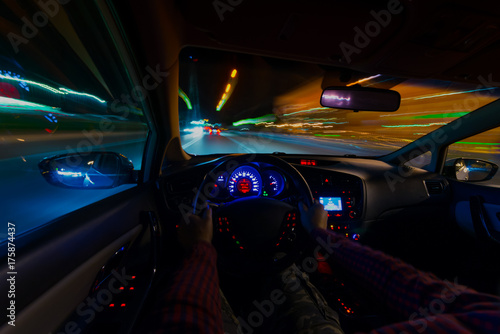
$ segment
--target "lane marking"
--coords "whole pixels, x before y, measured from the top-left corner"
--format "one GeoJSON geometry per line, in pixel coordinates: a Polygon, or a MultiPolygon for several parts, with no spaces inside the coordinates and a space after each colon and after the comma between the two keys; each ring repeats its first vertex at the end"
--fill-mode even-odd
{"type": "MultiPolygon", "coordinates": [[[[203,136],[198,136],[200,137],[195,138],[186,144],[182,145],[181,145],[184,150],[191,146],[203,138],[203,136]]],[[[182,140],[181,141],[182,143],[182,140]]]]}
{"type": "Polygon", "coordinates": [[[252,150],[247,147],[247,146],[233,138],[226,136],[226,138],[227,138],[240,146],[245,152],[250,153],[254,153],[258,152],[256,150],[252,150]]]}

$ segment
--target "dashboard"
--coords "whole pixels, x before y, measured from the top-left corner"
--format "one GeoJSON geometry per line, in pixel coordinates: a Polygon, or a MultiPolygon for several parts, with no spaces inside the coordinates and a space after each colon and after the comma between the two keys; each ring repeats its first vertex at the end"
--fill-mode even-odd
{"type": "Polygon", "coordinates": [[[333,171],[326,169],[315,167],[296,166],[308,183],[314,198],[320,202],[324,207],[328,214],[328,228],[337,232],[346,233],[346,237],[359,241],[360,235],[358,230],[361,226],[364,210],[364,188],[363,181],[360,177],[346,173],[333,171]]]}
{"type": "MultiPolygon", "coordinates": [[[[406,173],[406,178],[396,178],[401,173],[397,167],[378,160],[338,157],[288,155],[281,158],[296,168],[303,176],[310,188],[314,198],[323,204],[328,213],[328,229],[338,232],[344,233],[346,237],[356,240],[366,235],[366,229],[378,221],[398,212],[403,208],[408,211],[418,203],[422,215],[433,210],[447,200],[447,186],[440,176],[416,169],[406,173]],[[436,193],[428,186],[437,182],[443,186],[441,192],[436,193]]],[[[248,197],[267,197],[284,201],[298,194],[292,178],[281,169],[270,164],[258,162],[258,155],[256,161],[236,165],[231,168],[217,171],[212,180],[216,180],[211,199],[216,203],[221,204],[248,197]]],[[[196,157],[184,165],[169,166],[169,175],[165,175],[162,186],[164,198],[168,207],[175,211],[190,212],[194,197],[205,175],[209,175],[221,161],[215,157],[196,157]]]]}

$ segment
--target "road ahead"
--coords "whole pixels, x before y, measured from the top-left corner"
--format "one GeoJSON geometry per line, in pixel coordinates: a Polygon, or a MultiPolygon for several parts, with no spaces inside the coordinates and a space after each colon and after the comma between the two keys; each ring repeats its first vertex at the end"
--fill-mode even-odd
{"type": "Polygon", "coordinates": [[[185,151],[192,154],[202,155],[224,153],[261,153],[284,152],[288,154],[346,155],[347,154],[354,154],[360,156],[377,156],[394,151],[400,146],[394,145],[387,142],[370,143],[365,146],[363,142],[359,140],[351,140],[338,138],[332,139],[310,136],[298,136],[257,132],[246,132],[226,131],[219,135],[210,135],[206,133],[193,133],[180,136],[185,151]]]}

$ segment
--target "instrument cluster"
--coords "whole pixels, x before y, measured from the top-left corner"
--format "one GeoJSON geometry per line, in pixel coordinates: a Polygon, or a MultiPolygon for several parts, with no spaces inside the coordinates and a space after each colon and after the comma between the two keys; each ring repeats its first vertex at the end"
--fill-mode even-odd
{"type": "Polygon", "coordinates": [[[238,198],[254,196],[269,197],[278,197],[287,187],[287,182],[285,176],[279,171],[273,167],[252,165],[244,165],[238,167],[229,173],[225,172],[219,175],[217,179],[217,185],[223,192],[233,198],[238,198]]]}

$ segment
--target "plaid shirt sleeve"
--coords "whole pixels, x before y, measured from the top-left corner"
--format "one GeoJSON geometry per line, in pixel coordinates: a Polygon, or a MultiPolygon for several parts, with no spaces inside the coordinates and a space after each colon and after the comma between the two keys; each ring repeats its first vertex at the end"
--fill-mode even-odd
{"type": "Polygon", "coordinates": [[[358,281],[371,291],[392,310],[407,320],[374,330],[370,333],[471,333],[500,333],[500,298],[496,296],[478,292],[470,288],[447,281],[440,280],[432,274],[420,271],[400,260],[350,240],[339,234],[315,228],[312,233],[323,253],[336,265],[340,266],[358,281]]]}
{"type": "Polygon", "coordinates": [[[184,260],[180,270],[175,273],[173,281],[169,286],[153,318],[155,333],[177,333],[181,334],[190,333],[223,333],[223,328],[218,276],[216,266],[216,250],[212,245],[206,242],[198,242],[184,260]]]}

